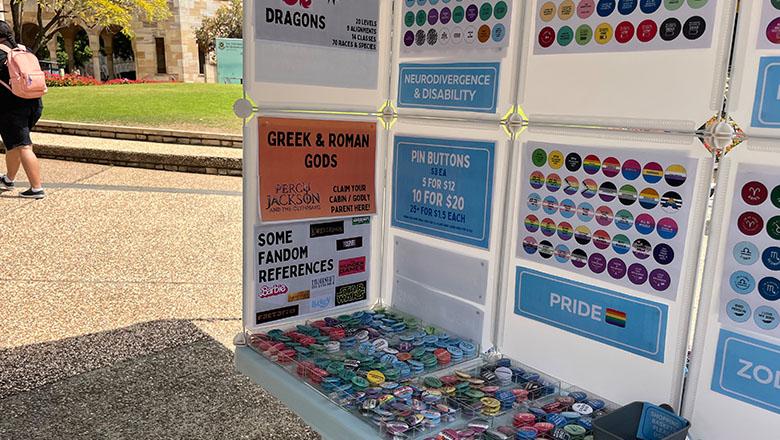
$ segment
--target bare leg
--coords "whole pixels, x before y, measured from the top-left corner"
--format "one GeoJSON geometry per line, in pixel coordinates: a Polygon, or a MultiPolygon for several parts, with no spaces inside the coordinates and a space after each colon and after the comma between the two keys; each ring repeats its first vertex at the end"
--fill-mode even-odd
{"type": "Polygon", "coordinates": [[[40,168],[38,160],[32,149],[31,145],[20,147],[14,150],[20,150],[21,162],[30,183],[31,187],[37,189],[42,188],[42,185],[40,173],[40,168]]]}
{"type": "Polygon", "coordinates": [[[21,157],[20,148],[16,148],[9,151],[7,151],[5,156],[7,172],[6,173],[7,177],[11,180],[15,180],[17,174],[21,164],[21,157]]]}

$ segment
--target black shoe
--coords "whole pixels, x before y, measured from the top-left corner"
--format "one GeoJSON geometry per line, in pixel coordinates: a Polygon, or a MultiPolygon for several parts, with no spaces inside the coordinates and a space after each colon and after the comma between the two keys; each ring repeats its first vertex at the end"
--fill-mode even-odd
{"type": "Polygon", "coordinates": [[[35,191],[31,188],[23,192],[20,192],[19,195],[21,198],[38,199],[43,199],[45,196],[44,190],[42,189],[35,191]]]}
{"type": "Polygon", "coordinates": [[[15,188],[15,184],[13,181],[9,181],[5,175],[1,175],[3,176],[0,176],[0,191],[9,191],[14,189],[15,188]]]}

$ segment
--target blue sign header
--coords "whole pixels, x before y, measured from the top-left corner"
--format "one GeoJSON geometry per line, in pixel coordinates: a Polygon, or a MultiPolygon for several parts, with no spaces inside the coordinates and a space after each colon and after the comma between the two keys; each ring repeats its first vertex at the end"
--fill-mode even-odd
{"type": "Polygon", "coordinates": [[[515,313],[520,315],[599,342],[663,363],[668,312],[666,305],[645,300],[521,267],[516,268],[516,294],[515,313]]]}
{"type": "Polygon", "coordinates": [[[400,65],[398,95],[398,107],[491,113],[496,113],[499,83],[500,63],[464,63],[442,64],[419,64],[405,63],[400,65]]]}
{"type": "Polygon", "coordinates": [[[451,140],[396,136],[394,149],[392,226],[487,249],[489,245],[495,142],[451,140]]]}
{"type": "Polygon", "coordinates": [[[775,345],[729,331],[721,329],[719,337],[711,386],[713,391],[780,415],[780,346],[775,345]]]}

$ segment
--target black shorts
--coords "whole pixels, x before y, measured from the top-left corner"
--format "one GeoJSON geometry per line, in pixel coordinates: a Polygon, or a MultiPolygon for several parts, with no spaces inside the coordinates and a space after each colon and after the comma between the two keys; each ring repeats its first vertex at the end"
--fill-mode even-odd
{"type": "Polygon", "coordinates": [[[42,114],[42,105],[28,105],[4,111],[0,111],[0,137],[7,151],[21,146],[32,145],[32,141],[30,137],[30,132],[39,120],[42,114]]]}

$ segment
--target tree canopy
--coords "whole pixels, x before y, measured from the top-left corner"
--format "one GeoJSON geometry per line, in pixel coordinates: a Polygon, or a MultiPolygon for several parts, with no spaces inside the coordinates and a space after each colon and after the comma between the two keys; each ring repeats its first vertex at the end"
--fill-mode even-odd
{"type": "MultiPolygon", "coordinates": [[[[37,0],[34,4],[38,29],[33,42],[25,42],[32,52],[37,52],[41,47],[45,46],[60,29],[74,22],[90,27],[96,26],[101,27],[113,26],[122,28],[125,33],[132,34],[132,23],[135,18],[148,22],[156,22],[167,18],[171,15],[167,0],[37,0]]],[[[11,0],[10,4],[14,30],[18,40],[21,40],[25,0],[11,0]]]]}
{"type": "Polygon", "coordinates": [[[241,0],[232,0],[229,4],[222,5],[217,11],[213,17],[204,18],[200,28],[196,30],[195,34],[198,45],[206,52],[210,52],[214,50],[215,38],[242,38],[243,14],[243,5],[241,0]]]}

